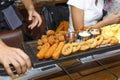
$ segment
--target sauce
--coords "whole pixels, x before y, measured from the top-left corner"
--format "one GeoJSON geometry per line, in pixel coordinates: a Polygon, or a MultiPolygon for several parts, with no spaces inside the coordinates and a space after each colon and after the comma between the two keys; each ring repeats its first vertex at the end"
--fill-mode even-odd
{"type": "Polygon", "coordinates": [[[87,31],[81,31],[83,32],[79,32],[79,36],[84,37],[89,37],[91,34],[87,31]]]}
{"type": "Polygon", "coordinates": [[[91,31],[90,29],[90,33],[93,35],[97,35],[100,34],[100,30],[96,29],[92,29],[91,31]]]}

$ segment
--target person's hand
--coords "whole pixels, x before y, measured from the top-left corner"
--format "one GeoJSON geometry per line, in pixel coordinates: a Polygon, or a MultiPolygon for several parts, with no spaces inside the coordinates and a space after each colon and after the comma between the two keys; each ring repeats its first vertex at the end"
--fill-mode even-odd
{"type": "Polygon", "coordinates": [[[10,64],[12,64],[15,68],[18,74],[20,74],[25,73],[27,69],[31,69],[31,62],[29,57],[20,49],[6,46],[0,46],[0,64],[2,64],[7,72],[8,74],[9,75],[14,78],[15,76],[11,69],[10,68],[10,64]]]}
{"type": "Polygon", "coordinates": [[[36,26],[40,27],[39,26],[41,25],[42,21],[40,14],[38,14],[38,12],[34,9],[29,9],[28,11],[29,17],[29,21],[33,21],[32,22],[28,27],[28,28],[32,29],[36,26]]]}
{"type": "Polygon", "coordinates": [[[87,31],[91,29],[93,28],[91,26],[87,26],[87,28],[85,25],[84,30],[87,31]]]}
{"type": "Polygon", "coordinates": [[[114,12],[112,13],[105,18],[104,21],[108,24],[114,24],[120,22],[120,13],[114,12]]]}

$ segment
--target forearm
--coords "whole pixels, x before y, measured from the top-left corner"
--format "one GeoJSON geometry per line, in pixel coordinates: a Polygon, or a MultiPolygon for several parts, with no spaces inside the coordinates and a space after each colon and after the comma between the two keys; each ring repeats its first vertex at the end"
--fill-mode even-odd
{"type": "Polygon", "coordinates": [[[101,21],[94,25],[90,26],[85,26],[79,27],[81,26],[78,27],[74,26],[75,31],[79,31],[88,30],[94,28],[99,28],[103,27],[107,25],[109,25],[109,21],[108,23],[106,20],[102,20],[104,21],[101,21]]]}
{"type": "Polygon", "coordinates": [[[106,20],[102,20],[104,21],[101,21],[91,27],[94,28],[99,28],[103,27],[107,25],[109,25],[109,21],[108,23],[106,20]]]}
{"type": "Polygon", "coordinates": [[[32,0],[22,0],[22,1],[24,5],[27,10],[32,9],[34,9],[34,6],[32,0]]]}
{"type": "Polygon", "coordinates": [[[120,22],[120,13],[111,13],[111,14],[106,17],[106,18],[94,25],[92,25],[96,28],[98,28],[108,25],[118,23],[120,22]]]}
{"type": "Polygon", "coordinates": [[[74,29],[77,33],[79,31],[83,31],[84,29],[83,25],[82,27],[76,26],[78,27],[74,26],[74,29]]]}

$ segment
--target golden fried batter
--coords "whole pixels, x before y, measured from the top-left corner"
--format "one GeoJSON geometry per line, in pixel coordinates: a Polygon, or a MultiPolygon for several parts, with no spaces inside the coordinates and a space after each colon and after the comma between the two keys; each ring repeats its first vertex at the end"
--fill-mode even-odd
{"type": "Polygon", "coordinates": [[[48,30],[46,33],[47,36],[54,35],[55,35],[55,31],[51,30],[48,30]]]}

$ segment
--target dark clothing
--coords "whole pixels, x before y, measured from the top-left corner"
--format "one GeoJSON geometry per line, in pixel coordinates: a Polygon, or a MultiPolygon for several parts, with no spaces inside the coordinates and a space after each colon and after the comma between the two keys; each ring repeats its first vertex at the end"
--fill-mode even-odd
{"type": "Polygon", "coordinates": [[[22,24],[22,19],[19,12],[16,7],[15,8],[14,1],[12,0],[0,0],[0,31],[9,30],[13,29],[11,30],[13,30],[21,26],[22,24]]]}
{"type": "Polygon", "coordinates": [[[12,0],[0,0],[0,10],[2,10],[8,7],[9,6],[15,2],[12,0]]]}

